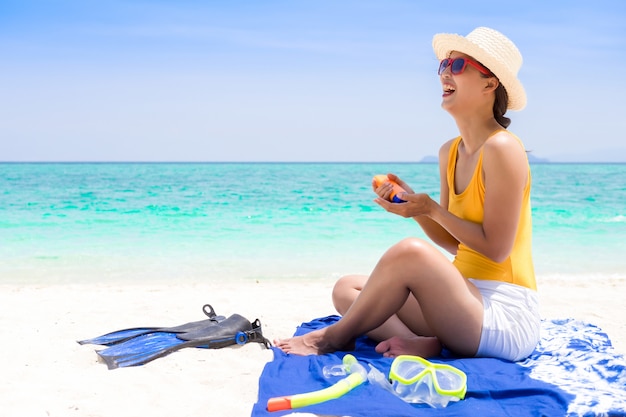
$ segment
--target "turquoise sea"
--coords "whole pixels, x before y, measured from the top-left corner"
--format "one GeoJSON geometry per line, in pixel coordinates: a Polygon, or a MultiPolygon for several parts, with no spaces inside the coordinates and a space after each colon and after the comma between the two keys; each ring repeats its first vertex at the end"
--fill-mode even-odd
{"type": "MultiPolygon", "coordinates": [[[[438,200],[438,169],[435,164],[379,163],[1,163],[0,168],[0,283],[75,283],[101,281],[248,279],[293,279],[334,277],[353,272],[368,273],[388,246],[407,236],[425,236],[414,221],[391,215],[373,203],[374,195],[369,185],[374,174],[394,172],[410,183],[416,191],[426,192],[438,200]]],[[[576,275],[601,276],[626,274],[626,164],[532,164],[533,186],[534,258],[538,275],[576,275]]]]}

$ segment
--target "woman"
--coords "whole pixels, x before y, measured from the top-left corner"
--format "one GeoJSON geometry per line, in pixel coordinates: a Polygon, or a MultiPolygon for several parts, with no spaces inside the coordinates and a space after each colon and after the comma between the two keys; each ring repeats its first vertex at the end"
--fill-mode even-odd
{"type": "Polygon", "coordinates": [[[415,238],[404,239],[385,253],[369,276],[345,276],[337,282],[333,291],[333,301],[342,318],[331,326],[298,337],[274,341],[286,353],[317,354],[348,348],[357,336],[364,334],[380,342],[375,349],[387,357],[408,354],[430,357],[439,354],[444,346],[457,355],[493,357],[515,361],[523,359],[531,353],[539,339],[540,322],[531,247],[530,170],[525,150],[520,140],[506,130],[510,122],[504,115],[507,109],[521,110],[526,104],[525,92],[517,76],[523,58],[510,40],[495,30],[480,27],[465,37],[448,33],[434,36],[433,47],[440,62],[439,74],[443,92],[442,107],[455,118],[460,135],[444,144],[439,151],[441,195],[439,204],[423,193],[415,193],[409,185],[393,174],[388,175],[408,192],[402,196],[406,203],[390,203],[391,183],[375,188],[378,197],[375,201],[387,211],[401,216],[414,218],[432,241],[454,255],[453,263],[428,242],[415,238]]]}

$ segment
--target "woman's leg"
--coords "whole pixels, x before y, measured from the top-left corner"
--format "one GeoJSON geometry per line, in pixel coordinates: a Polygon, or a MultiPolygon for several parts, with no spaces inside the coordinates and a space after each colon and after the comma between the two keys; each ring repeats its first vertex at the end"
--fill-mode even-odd
{"type": "MultiPolygon", "coordinates": [[[[417,335],[426,336],[433,336],[433,333],[424,320],[420,307],[415,297],[409,296],[406,302],[396,314],[392,315],[385,323],[367,333],[367,336],[376,341],[380,342],[394,337],[413,338],[417,335]]],[[[343,316],[357,299],[369,277],[364,275],[347,275],[339,279],[335,284],[332,294],[333,303],[338,313],[343,316]]]]}
{"type": "MultiPolygon", "coordinates": [[[[420,307],[415,298],[411,295],[400,310],[377,328],[367,333],[368,338],[381,342],[376,346],[376,351],[387,357],[395,357],[402,354],[429,357],[435,356],[441,352],[441,345],[438,339],[432,335],[433,333],[425,322],[420,307]]],[[[362,275],[348,275],[339,279],[334,286],[332,296],[333,302],[338,313],[344,315],[357,298],[369,277],[362,275]]]]}
{"type": "Polygon", "coordinates": [[[415,333],[421,322],[444,344],[456,353],[469,356],[476,352],[480,339],[483,312],[481,295],[475,286],[461,276],[458,271],[443,254],[429,244],[419,239],[405,239],[388,250],[377,265],[358,296],[339,321],[333,325],[298,337],[276,341],[276,345],[287,353],[304,354],[324,353],[340,349],[348,344],[356,337],[378,328],[387,322],[397,312],[409,329],[415,333]],[[423,317],[404,317],[407,313],[401,309],[407,304],[410,293],[416,298],[423,317]]]}

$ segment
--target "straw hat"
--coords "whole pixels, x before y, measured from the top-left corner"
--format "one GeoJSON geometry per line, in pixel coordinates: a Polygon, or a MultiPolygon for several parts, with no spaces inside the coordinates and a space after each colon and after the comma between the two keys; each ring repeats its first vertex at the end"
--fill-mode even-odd
{"type": "Polygon", "coordinates": [[[506,90],[509,98],[507,109],[520,110],[526,106],[526,94],[522,85],[517,76],[519,70],[522,64],[522,57],[519,51],[512,41],[498,31],[484,27],[478,27],[465,37],[455,34],[436,34],[433,39],[433,48],[436,55],[439,60],[447,58],[452,51],[457,51],[469,55],[486,67],[497,77],[506,90]]]}

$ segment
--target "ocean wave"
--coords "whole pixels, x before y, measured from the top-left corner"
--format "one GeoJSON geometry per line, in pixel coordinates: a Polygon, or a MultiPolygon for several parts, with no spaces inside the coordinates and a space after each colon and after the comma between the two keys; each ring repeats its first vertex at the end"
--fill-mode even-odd
{"type": "Polygon", "coordinates": [[[616,216],[615,216],[606,220],[606,222],[611,223],[626,223],[626,215],[618,215],[616,216]]]}

